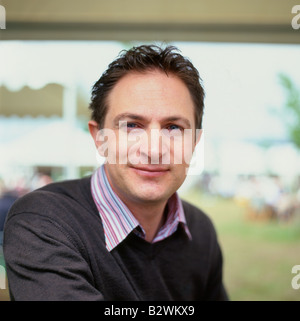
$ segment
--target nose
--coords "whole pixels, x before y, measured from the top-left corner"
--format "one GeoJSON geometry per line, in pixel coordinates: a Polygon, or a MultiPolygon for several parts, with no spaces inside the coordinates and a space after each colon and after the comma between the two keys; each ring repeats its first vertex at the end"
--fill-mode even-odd
{"type": "Polygon", "coordinates": [[[147,130],[147,135],[146,140],[141,143],[141,147],[140,150],[143,157],[147,157],[148,161],[148,164],[160,164],[167,154],[169,149],[166,145],[163,140],[163,136],[161,132],[160,127],[156,126],[153,126],[147,130]]]}
{"type": "Polygon", "coordinates": [[[150,155],[151,163],[152,164],[159,164],[161,157],[161,138],[159,133],[159,129],[155,128],[153,129],[151,129],[148,142],[148,158],[150,155]]]}

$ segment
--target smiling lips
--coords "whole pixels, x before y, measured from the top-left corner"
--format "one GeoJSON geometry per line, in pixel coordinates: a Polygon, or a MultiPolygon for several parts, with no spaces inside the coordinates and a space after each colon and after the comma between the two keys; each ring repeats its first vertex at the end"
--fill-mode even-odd
{"type": "Polygon", "coordinates": [[[133,170],[138,174],[145,177],[159,177],[165,175],[169,170],[168,168],[156,166],[144,166],[142,167],[131,167],[132,171],[133,170]]]}

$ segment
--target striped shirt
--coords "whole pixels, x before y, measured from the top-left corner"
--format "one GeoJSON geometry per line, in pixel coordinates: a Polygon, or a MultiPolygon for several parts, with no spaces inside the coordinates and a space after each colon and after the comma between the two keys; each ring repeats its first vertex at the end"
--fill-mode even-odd
{"type": "MultiPolygon", "coordinates": [[[[94,201],[101,217],[104,231],[106,246],[107,250],[111,251],[119,244],[132,232],[136,233],[140,237],[145,238],[145,231],[125,204],[121,200],[112,189],[108,180],[104,168],[104,164],[93,173],[91,181],[91,190],[94,201]]],[[[181,201],[176,192],[168,199],[168,211],[165,224],[159,230],[152,242],[154,243],[162,240],[173,234],[177,229],[178,225],[182,224],[187,235],[191,240],[191,235],[186,223],[184,212],[181,201]]]]}

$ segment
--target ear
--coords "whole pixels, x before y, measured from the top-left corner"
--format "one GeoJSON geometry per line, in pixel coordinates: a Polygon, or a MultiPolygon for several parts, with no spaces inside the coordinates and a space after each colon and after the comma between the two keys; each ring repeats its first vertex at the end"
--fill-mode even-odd
{"type": "Polygon", "coordinates": [[[92,120],[88,122],[88,125],[89,131],[94,141],[96,148],[100,147],[101,143],[102,142],[97,139],[98,135],[97,137],[99,130],[99,126],[97,122],[92,120]]]}
{"type": "Polygon", "coordinates": [[[98,152],[101,157],[107,157],[108,153],[108,149],[112,147],[108,144],[111,143],[113,147],[116,146],[116,139],[113,130],[109,129],[99,129],[99,124],[95,121],[89,121],[88,123],[89,131],[94,141],[96,148],[98,152]]]}

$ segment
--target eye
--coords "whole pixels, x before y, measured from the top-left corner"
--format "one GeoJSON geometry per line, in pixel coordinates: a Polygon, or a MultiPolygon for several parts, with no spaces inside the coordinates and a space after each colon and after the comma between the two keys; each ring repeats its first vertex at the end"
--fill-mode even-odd
{"type": "Polygon", "coordinates": [[[170,125],[166,128],[171,131],[176,130],[182,130],[182,128],[180,126],[173,124],[170,125]]]}
{"type": "Polygon", "coordinates": [[[133,122],[129,122],[125,121],[119,124],[119,128],[120,128],[127,131],[128,130],[139,128],[138,124],[137,124],[133,122]]]}
{"type": "Polygon", "coordinates": [[[129,122],[127,124],[127,128],[136,128],[139,126],[135,123],[129,122]]]}
{"type": "Polygon", "coordinates": [[[180,126],[175,124],[169,124],[171,125],[167,125],[163,131],[164,135],[167,137],[171,137],[175,138],[176,137],[182,137],[184,129],[180,126]]]}
{"type": "Polygon", "coordinates": [[[141,135],[142,132],[143,134],[143,125],[138,123],[132,122],[128,122],[126,127],[124,127],[125,131],[126,131],[132,135],[141,135]]]}

